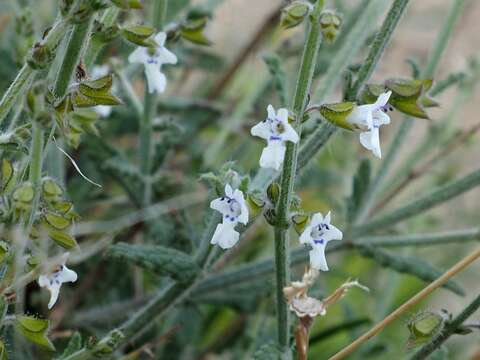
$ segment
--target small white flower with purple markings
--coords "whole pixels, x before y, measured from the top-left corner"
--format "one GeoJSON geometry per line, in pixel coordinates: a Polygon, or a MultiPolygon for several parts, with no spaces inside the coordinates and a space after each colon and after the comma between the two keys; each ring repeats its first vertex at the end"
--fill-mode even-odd
{"type": "Polygon", "coordinates": [[[388,101],[391,95],[391,90],[380,95],[377,99],[375,103],[358,106],[354,108],[352,112],[347,118],[347,122],[367,130],[360,133],[360,142],[365,148],[373,152],[373,154],[379,158],[381,158],[381,152],[379,134],[379,129],[381,125],[386,125],[390,123],[390,117],[386,114],[388,101]]]}
{"type": "Polygon", "coordinates": [[[167,80],[161,69],[164,64],[177,64],[177,57],[164,46],[165,42],[167,36],[165,32],[160,32],[155,35],[154,39],[158,46],[155,48],[139,47],[131,53],[128,59],[129,63],[140,63],[144,64],[149,94],[157,91],[161,93],[165,91],[167,80]]]}
{"type": "Polygon", "coordinates": [[[300,243],[310,245],[313,249],[309,252],[310,258],[310,264],[312,268],[324,271],[328,271],[328,268],[325,255],[325,249],[328,242],[332,240],[342,240],[343,236],[342,232],[337,228],[331,224],[331,213],[329,212],[324,218],[321,213],[314,214],[309,224],[300,236],[300,243]]]}
{"type": "Polygon", "coordinates": [[[288,110],[284,108],[279,109],[277,113],[272,105],[268,105],[267,110],[268,117],[263,121],[252,127],[251,134],[264,139],[267,140],[267,145],[263,150],[260,159],[260,166],[264,168],[272,168],[278,171],[282,165],[284,160],[286,148],[286,142],[289,141],[296,143],[299,141],[299,137],[296,131],[288,122],[288,110]]]}
{"type": "Polygon", "coordinates": [[[210,207],[215,210],[221,213],[223,218],[221,223],[217,225],[215,232],[211,240],[211,244],[217,244],[224,249],[228,249],[234,246],[238,242],[240,233],[235,230],[235,226],[239,223],[246,225],[248,222],[249,215],[243,192],[237,189],[234,191],[228,183],[225,187],[225,196],[216,199],[211,202],[210,207]]]}
{"type": "Polygon", "coordinates": [[[40,275],[38,281],[39,286],[47,288],[50,292],[50,299],[48,305],[48,309],[52,308],[56,302],[59,296],[60,289],[62,284],[68,282],[74,282],[77,280],[77,276],[76,272],[72,270],[67,268],[65,264],[68,257],[70,253],[65,253],[62,258],[61,264],[56,268],[54,272],[47,274],[40,275]]]}

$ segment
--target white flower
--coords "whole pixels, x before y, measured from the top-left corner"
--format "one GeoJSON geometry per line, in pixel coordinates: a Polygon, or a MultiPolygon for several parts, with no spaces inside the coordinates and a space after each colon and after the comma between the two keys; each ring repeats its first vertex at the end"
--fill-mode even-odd
{"type": "Polygon", "coordinates": [[[166,32],[158,32],[154,38],[155,42],[159,45],[155,48],[139,47],[131,53],[128,59],[129,63],[142,63],[145,67],[145,73],[147,80],[149,94],[157,91],[161,93],[165,91],[167,81],[165,75],[162,73],[161,68],[163,64],[177,64],[177,57],[164,46],[166,38],[166,32]]]}
{"type": "MultiPolygon", "coordinates": [[[[109,74],[109,69],[108,65],[100,65],[98,66],[94,66],[92,69],[91,75],[90,75],[92,79],[96,79],[100,78],[109,74]]],[[[112,110],[112,106],[102,105],[98,105],[93,108],[94,111],[102,117],[107,117],[111,114],[112,110]]]]}
{"type": "Polygon", "coordinates": [[[328,268],[325,256],[325,249],[328,242],[332,240],[342,240],[343,236],[342,232],[337,228],[331,224],[331,213],[329,212],[324,219],[321,213],[314,214],[309,225],[305,229],[300,238],[300,243],[310,245],[313,249],[309,252],[310,258],[310,264],[312,268],[324,271],[328,271],[328,268]]]}
{"type": "Polygon", "coordinates": [[[219,211],[223,215],[222,223],[218,224],[211,240],[211,244],[217,244],[224,249],[228,249],[234,246],[239,241],[239,233],[235,230],[235,226],[239,223],[246,225],[249,217],[248,210],[242,191],[237,189],[234,191],[228,183],[225,187],[225,196],[216,199],[211,202],[210,207],[215,210],[219,211]]]}
{"type": "Polygon", "coordinates": [[[295,130],[288,122],[288,110],[284,108],[279,109],[276,114],[275,110],[272,105],[268,105],[267,110],[268,115],[265,120],[252,127],[251,132],[252,136],[257,136],[267,140],[267,145],[263,150],[260,159],[260,166],[264,168],[272,168],[278,171],[282,164],[284,159],[286,148],[285,142],[290,141],[296,144],[299,140],[299,137],[295,130]]]}
{"type": "Polygon", "coordinates": [[[368,104],[355,107],[351,114],[348,116],[347,121],[352,124],[368,131],[360,132],[360,142],[365,148],[373,152],[374,155],[381,158],[381,152],[379,136],[379,127],[390,123],[390,117],[385,113],[386,109],[386,106],[391,95],[391,91],[381,94],[373,104],[368,104]]]}
{"type": "Polygon", "coordinates": [[[64,253],[61,264],[57,266],[59,267],[53,272],[48,274],[44,274],[39,276],[38,283],[40,287],[46,287],[50,292],[50,300],[48,304],[48,309],[51,309],[57,301],[59,295],[61,284],[68,282],[74,282],[77,280],[77,276],[76,272],[67,268],[65,264],[68,257],[69,253],[64,253]]]}

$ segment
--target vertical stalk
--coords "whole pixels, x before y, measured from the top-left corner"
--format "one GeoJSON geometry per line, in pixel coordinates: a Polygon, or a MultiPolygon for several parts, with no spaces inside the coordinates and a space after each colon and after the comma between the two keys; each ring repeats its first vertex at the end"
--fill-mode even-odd
{"type": "MultiPolygon", "coordinates": [[[[148,84],[145,84],[145,91],[144,110],[143,115],[140,120],[139,129],[139,146],[140,166],[144,179],[143,207],[147,206],[151,203],[152,191],[151,177],[152,155],[152,137],[153,133],[152,124],[152,120],[154,116],[157,102],[156,92],[152,93],[149,93],[148,88],[148,84]]],[[[154,3],[152,25],[159,30],[163,28],[167,12],[168,0],[156,0],[154,3]]]]}
{"type": "Polygon", "coordinates": [[[79,64],[83,52],[88,42],[88,37],[93,20],[93,16],[86,21],[73,26],[68,38],[66,47],[61,66],[57,74],[54,85],[54,92],[58,99],[62,99],[65,95],[69,86],[77,65],[79,64]]]}
{"type": "MultiPolygon", "coordinates": [[[[289,212],[294,185],[297,165],[298,149],[298,145],[288,142],[287,144],[282,173],[281,188],[276,212],[275,239],[276,296],[277,308],[278,330],[278,340],[283,353],[288,355],[289,339],[289,311],[283,293],[283,289],[289,281],[289,238],[288,234],[289,226],[289,212]]],[[[301,123],[307,102],[315,67],[319,47],[321,39],[319,21],[320,13],[324,4],[324,0],[317,0],[314,8],[310,16],[310,26],[302,57],[295,93],[293,104],[293,111],[295,118],[295,127],[297,132],[301,137],[301,123]]]]}
{"type": "Polygon", "coordinates": [[[39,201],[40,195],[40,188],[43,157],[44,129],[42,129],[42,125],[34,121],[32,125],[32,139],[30,155],[29,180],[33,186],[35,196],[33,201],[28,223],[27,228],[28,233],[30,228],[33,223],[37,209],[39,201]]]}

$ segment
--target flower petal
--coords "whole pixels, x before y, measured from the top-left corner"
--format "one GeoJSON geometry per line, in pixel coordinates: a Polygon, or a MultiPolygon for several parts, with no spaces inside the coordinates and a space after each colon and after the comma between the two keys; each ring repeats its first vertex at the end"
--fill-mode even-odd
{"type": "Polygon", "coordinates": [[[290,141],[294,143],[296,143],[299,141],[299,137],[297,133],[293,127],[287,122],[283,124],[284,126],[284,132],[281,134],[282,140],[286,141],[290,141]]]}
{"type": "Polygon", "coordinates": [[[310,263],[311,267],[318,270],[327,271],[329,270],[328,267],[326,260],[325,253],[325,245],[318,244],[320,245],[315,245],[311,251],[309,252],[310,258],[310,263]]]}
{"type": "Polygon", "coordinates": [[[236,189],[233,194],[233,198],[237,201],[240,206],[241,210],[241,212],[238,218],[238,222],[239,222],[245,225],[248,223],[249,213],[244,197],[243,192],[237,189],[236,189]]]}
{"type": "Polygon", "coordinates": [[[278,120],[283,123],[288,123],[288,110],[285,108],[280,108],[277,112],[277,117],[276,115],[277,120],[278,120]]]}
{"type": "Polygon", "coordinates": [[[48,309],[50,310],[55,304],[58,299],[61,285],[61,283],[57,283],[55,282],[51,285],[47,286],[47,288],[50,292],[50,299],[48,305],[48,309]]]}
{"type": "Polygon", "coordinates": [[[147,80],[149,94],[157,91],[160,93],[164,92],[166,87],[166,78],[164,74],[159,70],[158,65],[152,64],[145,64],[145,73],[147,80]]]}
{"type": "Polygon", "coordinates": [[[211,244],[217,244],[223,249],[228,249],[234,246],[238,242],[239,238],[239,233],[234,230],[233,226],[227,223],[221,223],[217,225],[217,226],[213,236],[211,240],[211,244]]]}
{"type": "Polygon", "coordinates": [[[165,32],[159,32],[155,35],[154,39],[155,41],[160,47],[164,45],[166,40],[167,36],[165,32]]]}
{"type": "Polygon", "coordinates": [[[231,186],[227,183],[225,186],[225,195],[230,198],[233,198],[233,190],[231,186]]]}
{"type": "Polygon", "coordinates": [[[160,63],[165,64],[176,64],[178,60],[176,55],[164,47],[162,47],[159,52],[158,58],[160,63]]]}
{"type": "Polygon", "coordinates": [[[76,282],[78,277],[76,272],[70,269],[69,269],[64,265],[58,277],[58,279],[61,283],[70,282],[76,282]]]}
{"type": "Polygon", "coordinates": [[[376,126],[369,131],[360,133],[360,141],[363,146],[367,149],[373,152],[373,154],[379,158],[381,158],[381,152],[379,136],[379,130],[376,126]]]}
{"type": "Polygon", "coordinates": [[[268,118],[273,119],[277,118],[276,117],[276,113],[274,108],[270,103],[267,107],[267,110],[268,118]]]}
{"type": "Polygon", "coordinates": [[[269,139],[271,133],[269,124],[266,122],[260,122],[251,128],[251,134],[252,136],[256,136],[265,139],[269,139]]]}
{"type": "Polygon", "coordinates": [[[263,150],[260,159],[260,166],[264,168],[272,168],[278,171],[283,163],[286,148],[284,144],[276,142],[274,143],[269,143],[263,150]]]}
{"type": "Polygon", "coordinates": [[[375,108],[378,109],[385,106],[387,104],[390,97],[392,93],[393,92],[390,91],[380,94],[374,104],[375,108]]]}
{"type": "Polygon", "coordinates": [[[311,236],[312,229],[312,225],[307,225],[309,226],[306,226],[299,239],[299,242],[302,244],[312,244],[313,240],[311,236]]]}
{"type": "Polygon", "coordinates": [[[137,47],[129,56],[128,59],[129,63],[145,63],[148,57],[148,55],[145,49],[141,47],[137,47]]]}
{"type": "Polygon", "coordinates": [[[320,212],[313,214],[311,221],[311,226],[314,227],[322,223],[324,223],[324,219],[321,213],[320,212]]]}

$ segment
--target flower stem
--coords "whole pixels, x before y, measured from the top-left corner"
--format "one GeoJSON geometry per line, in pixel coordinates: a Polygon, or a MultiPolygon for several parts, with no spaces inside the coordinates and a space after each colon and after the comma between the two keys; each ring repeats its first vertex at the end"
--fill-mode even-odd
{"type": "MultiPolygon", "coordinates": [[[[152,168],[152,137],[153,133],[152,122],[155,113],[157,102],[157,92],[151,93],[147,90],[149,85],[145,84],[145,94],[143,115],[140,119],[139,130],[139,154],[141,163],[140,165],[144,180],[143,205],[147,206],[151,203],[152,199],[151,166],[152,168]]],[[[168,3],[168,0],[156,0],[154,3],[152,23],[158,30],[162,29],[165,21],[168,3]]]]}
{"type": "MultiPolygon", "coordinates": [[[[282,351],[287,355],[289,346],[289,311],[283,293],[283,289],[289,281],[289,236],[288,232],[289,228],[289,212],[294,185],[297,166],[298,148],[297,144],[289,143],[287,145],[282,173],[281,185],[281,189],[276,212],[275,239],[276,296],[277,307],[278,331],[278,341],[282,351]]],[[[317,0],[314,8],[310,16],[310,25],[304,49],[296,87],[293,105],[293,111],[295,118],[295,127],[297,132],[301,137],[301,123],[307,102],[315,67],[319,47],[321,39],[319,20],[320,14],[324,4],[324,0],[317,0]]]]}
{"type": "Polygon", "coordinates": [[[451,278],[464,269],[480,257],[480,247],[476,251],[461,260],[447,271],[441,276],[403,304],[371,329],[335,355],[329,358],[329,360],[339,360],[344,358],[350,354],[366,341],[375,336],[387,326],[428,296],[429,295],[438,288],[446,283],[451,278]]]}

